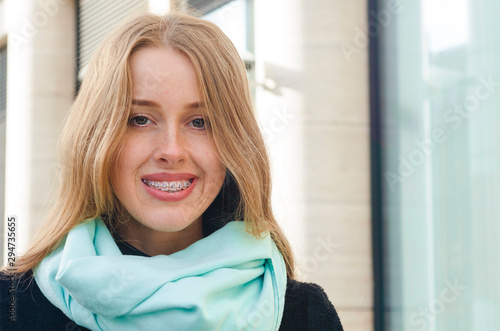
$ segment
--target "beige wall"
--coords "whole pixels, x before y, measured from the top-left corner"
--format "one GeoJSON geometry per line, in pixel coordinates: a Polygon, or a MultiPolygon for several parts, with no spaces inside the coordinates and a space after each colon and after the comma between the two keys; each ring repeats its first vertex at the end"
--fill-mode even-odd
{"type": "Polygon", "coordinates": [[[18,237],[16,244],[19,255],[25,250],[30,238],[39,225],[51,196],[50,192],[56,179],[56,140],[63,119],[73,99],[75,88],[75,43],[76,35],[75,10],[73,0],[55,0],[47,1],[25,0],[21,3],[16,0],[5,0],[5,24],[8,35],[8,76],[7,107],[5,209],[5,215],[14,215],[18,217],[17,233],[18,237]]]}
{"type": "Polygon", "coordinates": [[[6,29],[5,24],[6,20],[5,13],[4,7],[5,9],[5,0],[1,1],[0,2],[0,40],[6,37],[6,29]]]}
{"type": "MultiPolygon", "coordinates": [[[[347,60],[340,48],[342,42],[353,43],[356,27],[362,28],[366,19],[366,0],[255,0],[255,14],[256,108],[272,155],[275,184],[273,200],[277,215],[295,248],[301,270],[301,279],[322,284],[339,313],[346,330],[372,330],[373,318],[370,227],[369,164],[368,53],[368,48],[361,48],[347,60]]],[[[49,191],[55,179],[55,143],[60,124],[73,98],[75,76],[75,26],[74,3],[69,0],[51,0],[59,5],[53,12],[40,7],[37,0],[23,0],[23,6],[14,6],[18,0],[5,0],[5,11],[11,19],[1,26],[23,38],[28,23],[45,14],[49,19],[43,24],[39,22],[35,33],[25,37],[19,47],[9,47],[9,71],[17,74],[9,76],[6,187],[6,214],[19,216],[18,234],[24,239],[19,242],[22,250],[37,226],[50,196],[49,191]]],[[[151,0],[150,6],[160,12],[159,1],[151,0]]]]}
{"type": "Polygon", "coordinates": [[[281,0],[267,1],[255,0],[255,43],[257,88],[256,107],[272,154],[275,183],[274,202],[279,219],[296,249],[302,279],[318,283],[323,286],[339,313],[346,330],[373,330],[373,313],[371,251],[369,137],[368,48],[361,48],[348,61],[340,47],[341,42],[353,43],[354,27],[365,27],[366,13],[366,1],[320,0],[281,0]]]}

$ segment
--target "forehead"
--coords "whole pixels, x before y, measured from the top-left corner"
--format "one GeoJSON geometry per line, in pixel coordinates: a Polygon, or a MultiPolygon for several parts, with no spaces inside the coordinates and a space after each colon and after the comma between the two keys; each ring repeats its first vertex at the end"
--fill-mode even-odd
{"type": "Polygon", "coordinates": [[[178,50],[170,47],[150,47],[137,50],[132,54],[130,63],[132,78],[134,97],[145,97],[152,94],[165,93],[170,93],[173,91],[186,93],[187,92],[198,94],[198,89],[196,76],[194,68],[189,58],[185,54],[178,50]]]}

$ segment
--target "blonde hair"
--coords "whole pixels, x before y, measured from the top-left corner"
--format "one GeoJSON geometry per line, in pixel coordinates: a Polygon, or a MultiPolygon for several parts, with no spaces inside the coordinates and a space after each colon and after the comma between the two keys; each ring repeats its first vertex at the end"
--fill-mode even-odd
{"type": "Polygon", "coordinates": [[[55,203],[44,224],[37,234],[30,249],[16,265],[18,272],[24,272],[34,267],[57,246],[69,231],[84,219],[105,215],[105,219],[112,222],[120,205],[114,194],[110,181],[113,162],[117,156],[126,131],[132,100],[132,83],[129,63],[131,54],[139,48],[150,47],[172,47],[186,54],[194,66],[200,91],[200,97],[206,108],[209,120],[211,133],[221,160],[237,190],[237,206],[234,210],[234,217],[245,221],[249,230],[257,237],[268,230],[284,258],[289,278],[294,278],[294,262],[290,246],[273,214],[271,206],[271,180],[269,162],[264,141],[253,112],[244,65],[233,45],[217,26],[207,21],[180,13],[174,13],[163,16],[149,14],[138,17],[125,24],[108,37],[93,57],[77,97],[69,112],[60,139],[60,156],[62,164],[58,195],[55,203]]]}

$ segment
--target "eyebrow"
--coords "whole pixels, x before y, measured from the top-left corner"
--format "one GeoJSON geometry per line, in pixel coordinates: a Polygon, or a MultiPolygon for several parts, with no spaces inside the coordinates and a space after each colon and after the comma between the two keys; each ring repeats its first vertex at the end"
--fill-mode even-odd
{"type": "Polygon", "coordinates": [[[161,106],[157,103],[153,101],[137,99],[133,99],[135,100],[132,100],[132,105],[144,106],[156,108],[161,108],[161,106]]]}
{"type": "Polygon", "coordinates": [[[206,105],[202,102],[195,102],[193,103],[188,104],[184,107],[187,109],[195,109],[204,108],[205,106],[206,105]]]}
{"type": "MultiPolygon", "coordinates": [[[[161,106],[156,102],[148,100],[137,99],[133,99],[132,102],[133,105],[150,107],[157,108],[161,108],[161,106]]],[[[195,103],[190,103],[185,106],[185,109],[196,109],[203,108],[205,107],[203,102],[193,102],[195,103]]]]}

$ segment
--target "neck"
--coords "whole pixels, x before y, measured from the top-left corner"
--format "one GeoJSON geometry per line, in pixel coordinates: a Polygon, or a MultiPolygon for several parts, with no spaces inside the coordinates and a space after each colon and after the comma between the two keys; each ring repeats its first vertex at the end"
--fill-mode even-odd
{"type": "Polygon", "coordinates": [[[163,255],[169,255],[182,250],[186,248],[195,242],[203,238],[201,217],[186,228],[182,230],[174,232],[163,232],[151,229],[138,222],[133,220],[118,224],[116,230],[121,239],[142,252],[150,256],[163,255]]]}

